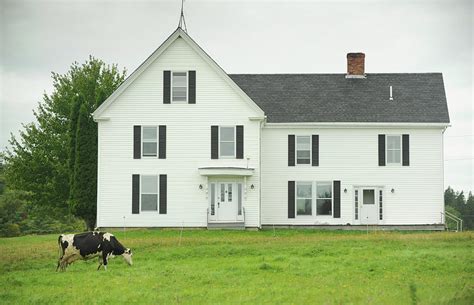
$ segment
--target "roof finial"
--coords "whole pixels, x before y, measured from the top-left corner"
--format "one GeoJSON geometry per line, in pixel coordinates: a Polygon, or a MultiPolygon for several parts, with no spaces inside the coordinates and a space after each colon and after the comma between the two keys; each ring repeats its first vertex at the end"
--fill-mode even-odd
{"type": "Polygon", "coordinates": [[[179,21],[178,28],[180,28],[186,32],[187,34],[187,28],[184,13],[184,0],[180,0],[182,1],[181,10],[181,12],[179,21]]]}

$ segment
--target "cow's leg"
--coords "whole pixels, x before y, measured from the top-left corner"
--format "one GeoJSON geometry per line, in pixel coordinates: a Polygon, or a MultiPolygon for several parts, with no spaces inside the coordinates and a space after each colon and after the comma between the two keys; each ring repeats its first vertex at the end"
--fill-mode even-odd
{"type": "Polygon", "coordinates": [[[61,260],[60,267],[61,270],[64,271],[65,271],[68,265],[70,264],[69,261],[71,257],[69,256],[63,256],[61,260]]]}
{"type": "Polygon", "coordinates": [[[108,257],[108,253],[103,252],[102,255],[102,262],[104,266],[104,269],[107,270],[108,257]]]}
{"type": "Polygon", "coordinates": [[[99,255],[98,262],[99,260],[99,265],[97,269],[98,270],[99,270],[103,263],[102,264],[103,258],[100,256],[99,255]]]}
{"type": "Polygon", "coordinates": [[[60,259],[62,260],[58,263],[59,265],[59,267],[61,271],[65,271],[65,267],[66,261],[64,259],[60,259]]]}

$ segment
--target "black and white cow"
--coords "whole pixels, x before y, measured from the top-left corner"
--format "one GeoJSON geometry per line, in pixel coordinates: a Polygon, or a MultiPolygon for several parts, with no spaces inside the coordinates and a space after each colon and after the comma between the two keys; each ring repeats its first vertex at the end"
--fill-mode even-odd
{"type": "Polygon", "coordinates": [[[115,256],[122,255],[125,261],[130,265],[132,265],[132,252],[129,248],[125,248],[112,234],[105,232],[94,231],[77,234],[61,234],[58,239],[59,252],[60,254],[56,271],[60,270],[65,270],[67,266],[77,260],[87,260],[95,257],[99,257],[99,265],[97,269],[98,271],[103,264],[106,271],[107,267],[108,259],[115,256]]]}

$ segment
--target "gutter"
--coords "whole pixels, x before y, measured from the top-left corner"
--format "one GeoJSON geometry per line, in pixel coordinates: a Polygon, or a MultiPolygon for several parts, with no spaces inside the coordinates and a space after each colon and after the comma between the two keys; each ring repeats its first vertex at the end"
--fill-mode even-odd
{"type": "Polygon", "coordinates": [[[265,123],[263,128],[279,128],[283,129],[294,128],[346,128],[350,127],[361,128],[372,128],[376,127],[389,128],[441,128],[447,129],[446,128],[452,126],[448,123],[417,123],[403,122],[399,123],[369,122],[305,122],[303,123],[265,123]]]}

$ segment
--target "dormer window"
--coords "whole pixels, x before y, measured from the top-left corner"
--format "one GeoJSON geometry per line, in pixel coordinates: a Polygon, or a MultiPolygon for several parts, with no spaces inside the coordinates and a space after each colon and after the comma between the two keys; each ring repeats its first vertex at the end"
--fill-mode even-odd
{"type": "Polygon", "coordinates": [[[183,103],[187,103],[188,99],[188,79],[187,72],[172,72],[172,90],[171,94],[172,94],[171,98],[172,102],[183,103]]]}

